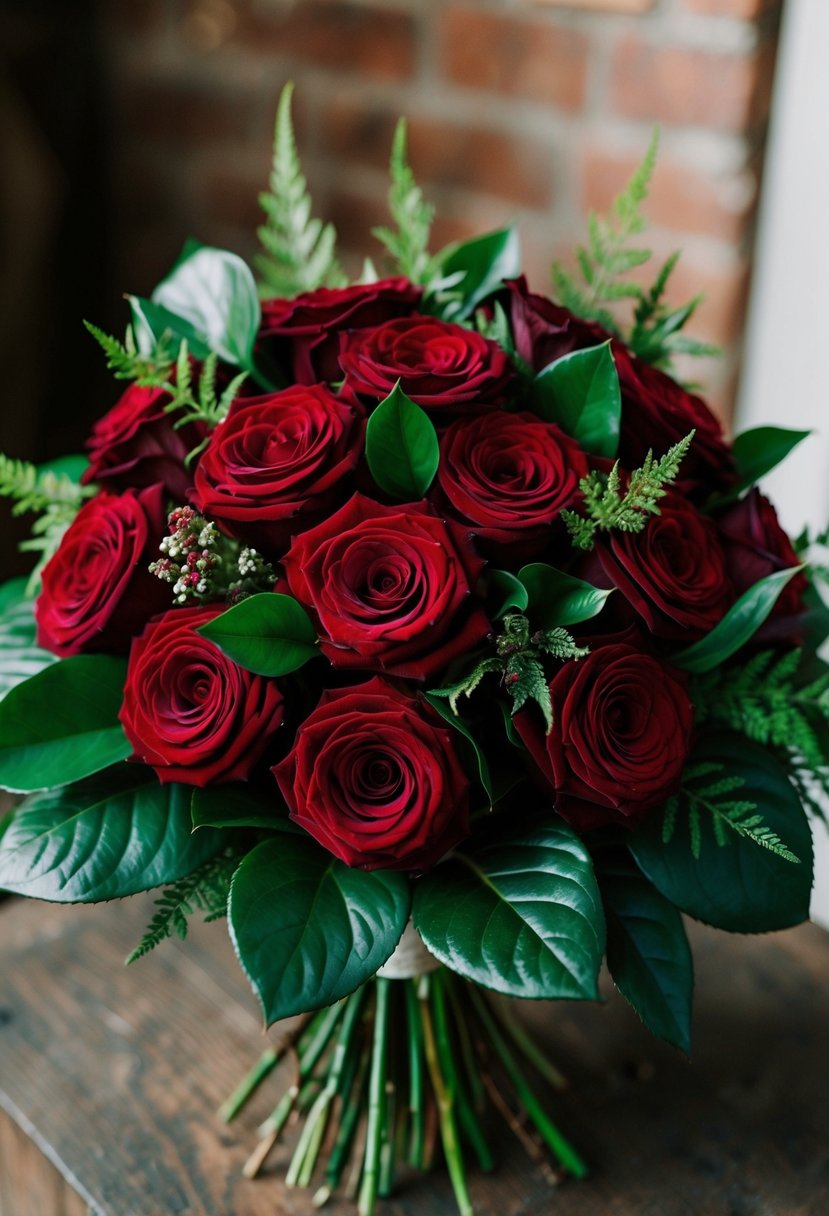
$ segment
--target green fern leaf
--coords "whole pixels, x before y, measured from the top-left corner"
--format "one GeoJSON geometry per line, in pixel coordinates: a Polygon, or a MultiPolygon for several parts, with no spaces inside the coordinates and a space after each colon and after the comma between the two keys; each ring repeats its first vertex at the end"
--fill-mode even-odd
{"type": "Polygon", "coordinates": [[[416,283],[426,284],[433,279],[437,271],[437,266],[428,249],[431,226],[434,215],[434,207],[425,201],[407,160],[407,131],[405,119],[400,118],[394,135],[390,160],[390,174],[391,182],[388,199],[389,209],[397,229],[384,227],[373,228],[373,234],[386,248],[399,272],[416,283]]]}

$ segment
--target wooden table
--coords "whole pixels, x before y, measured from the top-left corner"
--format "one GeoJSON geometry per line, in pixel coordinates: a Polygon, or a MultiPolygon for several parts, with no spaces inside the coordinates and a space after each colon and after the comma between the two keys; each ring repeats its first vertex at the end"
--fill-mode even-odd
{"type": "MultiPolygon", "coordinates": [[[[224,1129],[213,1112],[262,1049],[255,1003],[235,963],[222,925],[198,926],[186,943],[168,943],[127,970],[121,961],[140,936],[151,903],[143,897],[123,904],[69,909],[17,900],[0,904],[0,1216],[309,1216],[314,1211],[305,1192],[286,1190],[278,1176],[289,1149],[282,1149],[261,1179],[250,1183],[238,1173],[253,1143],[253,1128],[275,1102],[277,1083],[271,1078],[239,1123],[224,1129]]],[[[593,1164],[592,1179],[551,1190],[502,1128],[496,1137],[502,1164],[495,1177],[472,1176],[472,1193],[480,1216],[823,1216],[829,1212],[829,937],[811,925],[768,938],[733,937],[693,927],[697,974],[694,1064],[650,1038],[624,1003],[609,991],[606,1005],[533,1005],[530,1010],[574,1084],[569,1094],[552,1099],[553,1113],[593,1164]]],[[[384,1216],[448,1216],[454,1209],[448,1182],[438,1174],[406,1189],[380,1209],[384,1216]]],[[[354,1211],[343,1202],[330,1205],[337,1216],[354,1211]]]]}

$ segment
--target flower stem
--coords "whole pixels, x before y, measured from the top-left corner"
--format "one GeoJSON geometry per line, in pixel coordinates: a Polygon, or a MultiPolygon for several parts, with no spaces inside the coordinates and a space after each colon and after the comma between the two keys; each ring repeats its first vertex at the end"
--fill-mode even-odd
{"type": "Polygon", "coordinates": [[[568,1086],[568,1080],[551,1062],[527,1032],[512,1008],[502,1000],[491,1002],[490,1009],[526,1060],[555,1090],[564,1091],[568,1086]]]}
{"type": "Polygon", "coordinates": [[[467,1188],[463,1159],[454,1114],[454,1096],[442,1073],[430,1006],[430,976],[423,976],[420,981],[419,996],[421,1017],[424,1035],[424,1046],[426,1059],[436,1098],[442,1144],[460,1216],[473,1216],[473,1208],[467,1188]]]}
{"type": "Polygon", "coordinates": [[[406,980],[405,987],[409,1056],[409,1073],[410,1077],[409,1106],[411,1117],[411,1133],[408,1156],[409,1164],[418,1169],[424,1169],[425,1141],[424,1133],[425,1127],[423,1081],[423,1035],[416,989],[416,981],[406,980]]]}
{"type": "Polygon", "coordinates": [[[463,1080],[455,1066],[455,1054],[449,1032],[444,995],[444,982],[446,977],[440,971],[432,975],[432,1000],[434,1012],[436,1043],[442,1071],[447,1081],[447,1088],[452,1097],[456,1107],[460,1124],[477,1157],[482,1170],[487,1173],[493,1169],[493,1161],[472,1105],[467,1097],[463,1080]]]}
{"type": "Polygon", "coordinates": [[[280,1054],[276,1048],[270,1047],[262,1053],[258,1061],[219,1109],[218,1114],[220,1119],[226,1123],[230,1123],[239,1113],[250,1099],[260,1084],[271,1072],[277,1064],[280,1058],[280,1054]]]}
{"type": "Polygon", "coordinates": [[[368,1123],[364,1168],[360,1191],[358,1209],[360,1216],[373,1216],[377,1199],[379,1163],[382,1140],[388,1038],[390,986],[394,981],[377,977],[375,981],[376,1001],[372,1060],[369,1087],[368,1123]]]}

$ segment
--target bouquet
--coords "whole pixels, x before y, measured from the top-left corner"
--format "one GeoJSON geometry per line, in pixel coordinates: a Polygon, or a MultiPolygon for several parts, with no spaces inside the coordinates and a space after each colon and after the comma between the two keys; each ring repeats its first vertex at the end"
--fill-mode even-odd
{"type": "Polygon", "coordinates": [[[829,628],[806,535],[791,541],[756,484],[805,434],[762,426],[727,442],[712,412],[668,373],[673,356],[702,350],[681,332],[695,308],[665,305],[671,258],[648,289],[629,279],[650,254],[636,245],[656,144],[606,220],[593,215],[576,273],[554,267],[556,302],[527,289],[512,228],[430,253],[430,210],[408,167],[403,123],[391,149],[390,227],[376,232],[391,264],[382,278],[370,262],[350,284],[336,259],[334,230],[314,219],[291,128],[289,88],[280,101],[257,280],[235,254],[191,242],[150,299],[134,297],[124,342],[88,324],[125,392],[93,428],[86,457],[38,467],[3,458],[0,490],[37,518],[27,547],[40,554],[33,576],[0,587],[0,786],[23,796],[0,827],[0,888],[56,902],[99,902],[161,887],[153,918],[130,961],[186,927],[189,914],[223,917],[267,1024],[290,1019],[222,1111],[230,1119],[284,1055],[295,1065],[248,1166],[260,1169],[289,1120],[300,1123],[286,1180],[315,1187],[318,1205],[342,1186],[369,1216],[401,1168],[427,1168],[440,1152],[465,1215],[469,1159],[493,1167],[485,1113],[492,1106],[546,1169],[582,1177],[586,1164],[552,1118],[561,1077],[503,998],[594,1000],[604,957],[615,983],[653,1032],[688,1053],[693,966],[681,913],[736,933],[776,931],[807,919],[813,868],[809,819],[829,786],[829,669],[816,653],[829,628]]]}

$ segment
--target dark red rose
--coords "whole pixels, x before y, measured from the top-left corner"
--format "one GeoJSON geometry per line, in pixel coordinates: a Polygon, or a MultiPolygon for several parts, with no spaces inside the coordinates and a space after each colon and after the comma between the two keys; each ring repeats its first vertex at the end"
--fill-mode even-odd
{"type": "Polygon", "coordinates": [[[292,299],[275,299],[263,301],[259,343],[280,365],[289,367],[293,380],[301,384],[312,384],[322,381],[332,382],[341,379],[339,360],[339,334],[345,330],[376,326],[393,318],[410,315],[418,306],[423,292],[406,278],[398,277],[342,288],[322,288],[301,294],[292,299]]]}
{"type": "Polygon", "coordinates": [[[63,657],[85,652],[127,652],[132,637],[142,629],[147,620],[169,602],[169,589],[148,571],[148,565],[158,554],[158,545],[166,530],[164,490],[159,484],[142,490],[115,495],[103,490],[82,507],[42,574],[42,589],[35,606],[39,645],[63,657]]]}
{"type": "Polygon", "coordinates": [[[320,630],[322,650],[335,666],[364,668],[417,679],[427,679],[482,640],[491,628],[486,617],[470,596],[483,566],[462,526],[442,520],[427,503],[384,506],[358,494],[330,518],[296,538],[283,561],[290,591],[314,613],[320,630]]]}
{"type": "Polygon", "coordinates": [[[455,416],[497,407],[508,401],[515,379],[508,357],[497,344],[468,329],[427,316],[415,315],[345,334],[341,338],[340,363],[346,378],[346,388],[369,403],[385,399],[399,381],[404,392],[424,409],[448,420],[455,416]]]}
{"type": "MultiPolygon", "coordinates": [[[[775,508],[768,499],[754,488],[742,499],[721,516],[718,522],[723,541],[729,570],[738,594],[742,594],[757,582],[775,572],[796,566],[801,563],[788,536],[780,525],[775,508]]],[[[802,596],[808,585],[807,577],[802,573],[794,576],[784,587],[775,605],[773,617],[793,617],[803,610],[802,596]]]]}
{"type": "Polygon", "coordinates": [[[294,820],[344,863],[366,869],[424,870],[434,865],[445,853],[468,834],[468,782],[457,759],[454,734],[424,701],[406,694],[376,676],[362,685],[324,692],[319,704],[298,730],[292,751],[273,771],[294,820]]]}
{"type": "Polygon", "coordinates": [[[586,457],[580,448],[557,427],[531,414],[495,411],[470,419],[461,419],[446,430],[441,439],[441,458],[438,473],[439,501],[472,528],[484,552],[521,562],[539,553],[550,539],[550,528],[563,508],[571,506],[579,491],[579,480],[589,471],[586,457]]]}
{"type": "Polygon", "coordinates": [[[127,389],[115,405],[94,424],[87,446],[91,463],[82,478],[83,484],[98,483],[111,492],[142,488],[161,482],[169,497],[177,502],[184,502],[193,481],[192,472],[184,465],[188,453],[198,446],[205,434],[204,424],[190,424],[179,429],[173,428],[175,419],[164,411],[171,397],[164,390],[134,386],[127,389]]]}
{"type": "Polygon", "coordinates": [[[281,553],[293,536],[315,523],[340,500],[347,497],[346,480],[355,467],[363,451],[364,419],[361,407],[334,396],[326,387],[318,386],[296,386],[271,395],[234,401],[226,419],[213,433],[195,475],[194,501],[200,510],[230,533],[271,555],[281,553]]]}
{"type": "Polygon", "coordinates": [[[692,640],[708,632],[724,615],[736,598],[725,553],[715,524],[679,495],[671,494],[660,501],[660,514],[650,517],[641,533],[629,533],[613,530],[598,536],[596,552],[609,583],[616,586],[644,621],[651,633],[659,637],[692,640]]]}
{"type": "Polygon", "coordinates": [[[153,767],[162,783],[179,782],[198,786],[246,779],[283,719],[283,696],[275,681],[255,675],[239,667],[196,630],[223,610],[218,606],[193,608],[174,608],[153,619],[132,645],[120,718],[134,751],[134,758],[153,767]]]}
{"type": "Polygon", "coordinates": [[[618,822],[633,828],[649,811],[676,790],[688,755],[694,714],[681,674],[656,658],[628,645],[607,645],[592,652],[586,659],[566,663],[550,683],[554,719],[551,733],[545,736],[541,716],[524,709],[515,716],[516,726],[544,780],[553,791],[556,811],[580,832],[618,822]]]}
{"type": "Polygon", "coordinates": [[[565,308],[540,295],[530,292],[523,276],[506,284],[509,291],[508,305],[513,337],[517,355],[537,373],[551,363],[576,350],[597,346],[608,340],[610,336],[601,326],[577,317],[565,308]]]}

